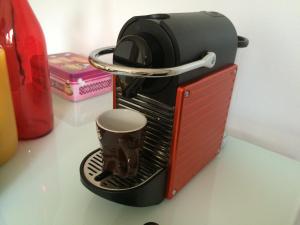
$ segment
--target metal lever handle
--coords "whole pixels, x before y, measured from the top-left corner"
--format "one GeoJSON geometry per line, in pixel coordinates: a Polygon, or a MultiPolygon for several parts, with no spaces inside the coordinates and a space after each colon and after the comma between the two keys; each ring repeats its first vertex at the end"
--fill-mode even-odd
{"type": "Polygon", "coordinates": [[[95,67],[99,69],[107,71],[117,75],[136,77],[145,77],[150,78],[167,77],[176,76],[183,73],[202,67],[207,68],[211,68],[215,65],[216,61],[216,54],[212,52],[208,52],[202,59],[189,63],[180,66],[168,68],[144,68],[130,67],[119,65],[106,63],[100,60],[100,56],[112,53],[114,52],[115,47],[108,47],[104,48],[98,49],[92,52],[89,57],[89,62],[95,67]]]}

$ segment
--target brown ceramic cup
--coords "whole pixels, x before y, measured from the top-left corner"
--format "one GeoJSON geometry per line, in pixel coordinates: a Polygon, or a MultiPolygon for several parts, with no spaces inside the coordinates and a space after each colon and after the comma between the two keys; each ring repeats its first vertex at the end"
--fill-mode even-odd
{"type": "Polygon", "coordinates": [[[139,166],[139,153],[142,147],[143,143],[144,129],[147,123],[146,117],[142,114],[136,111],[125,109],[113,109],[103,113],[98,117],[96,122],[98,137],[103,149],[103,171],[108,172],[121,177],[132,177],[137,174],[139,166]]]}

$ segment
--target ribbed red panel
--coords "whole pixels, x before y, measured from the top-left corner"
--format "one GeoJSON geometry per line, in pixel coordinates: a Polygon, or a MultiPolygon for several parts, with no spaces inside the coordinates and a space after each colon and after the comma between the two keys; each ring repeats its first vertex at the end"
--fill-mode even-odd
{"type": "Polygon", "coordinates": [[[234,65],[210,75],[191,84],[183,86],[178,88],[177,93],[173,133],[173,140],[171,149],[171,153],[167,198],[172,198],[175,192],[177,192],[194,176],[218,154],[223,137],[230,102],[237,68],[238,66],[234,65]]]}

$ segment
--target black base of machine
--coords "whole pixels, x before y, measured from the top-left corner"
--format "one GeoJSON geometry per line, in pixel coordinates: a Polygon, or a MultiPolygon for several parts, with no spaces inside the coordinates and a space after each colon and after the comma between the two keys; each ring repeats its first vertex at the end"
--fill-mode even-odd
{"type": "Polygon", "coordinates": [[[102,149],[97,149],[85,157],[80,166],[80,171],[81,181],[85,187],[94,193],[106,199],[126,205],[140,207],[151,206],[160,203],[165,197],[167,174],[166,168],[156,168],[150,163],[145,161],[147,159],[141,159],[142,162],[136,177],[132,178],[122,178],[112,175],[105,175],[102,170],[103,163],[102,156],[102,149]]]}

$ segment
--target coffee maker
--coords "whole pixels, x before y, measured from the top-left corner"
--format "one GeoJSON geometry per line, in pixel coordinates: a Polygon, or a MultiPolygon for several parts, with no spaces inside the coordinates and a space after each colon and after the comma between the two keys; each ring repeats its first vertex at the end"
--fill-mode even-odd
{"type": "Polygon", "coordinates": [[[158,14],[133,17],[125,23],[119,34],[116,46],[99,49],[92,52],[89,58],[91,64],[97,68],[113,73],[113,104],[114,108],[124,108],[139,111],[147,117],[148,122],[146,127],[143,147],[140,153],[140,166],[136,177],[124,178],[112,175],[107,176],[102,169],[103,163],[102,152],[100,148],[87,155],[81,164],[80,169],[81,180],[84,186],[96,194],[112,201],[131,206],[148,206],[160,203],[165,198],[171,199],[200,171],[219,153],[222,141],[233,88],[238,66],[234,64],[237,48],[247,47],[248,43],[247,39],[238,35],[231,21],[220,13],[203,11],[191,13],[158,14]],[[113,64],[105,63],[100,56],[113,53],[113,64]]]}

